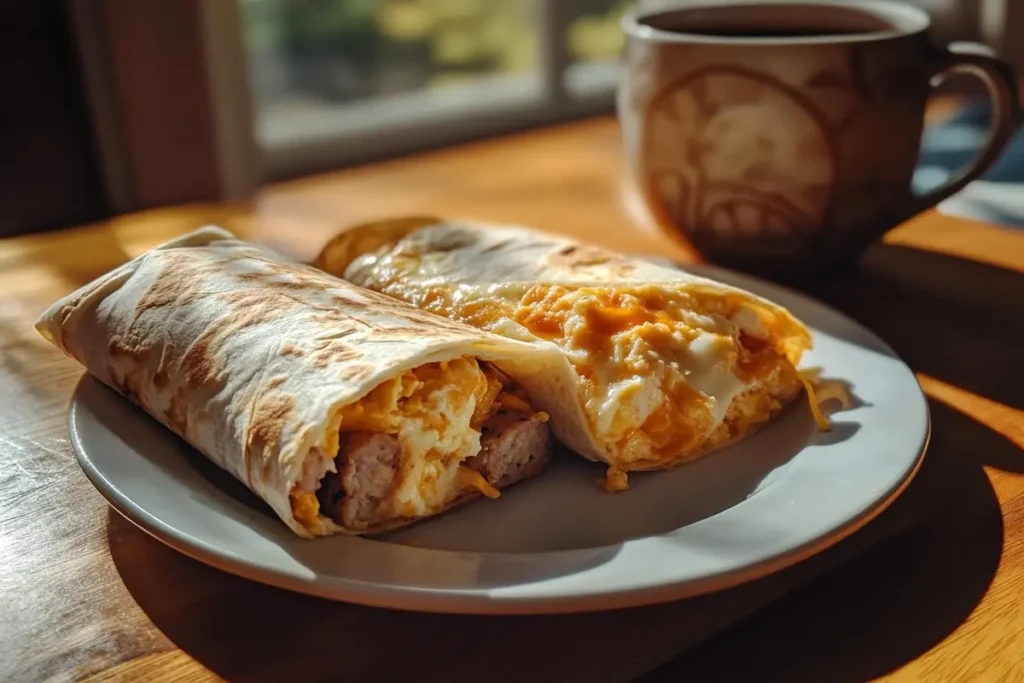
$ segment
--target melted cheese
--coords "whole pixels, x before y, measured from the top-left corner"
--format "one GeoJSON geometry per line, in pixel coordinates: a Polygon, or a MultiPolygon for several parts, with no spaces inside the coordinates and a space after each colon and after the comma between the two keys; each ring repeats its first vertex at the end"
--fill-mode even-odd
{"type": "Polygon", "coordinates": [[[583,405],[597,437],[611,446],[610,458],[615,467],[616,488],[625,482],[618,470],[647,469],[683,459],[700,449],[726,418],[734,399],[788,361],[766,341],[739,338],[736,325],[727,316],[735,314],[739,306],[726,300],[706,302],[697,297],[651,285],[615,289],[586,287],[574,288],[538,285],[528,290],[512,317],[536,336],[560,345],[580,376],[583,405]]]}

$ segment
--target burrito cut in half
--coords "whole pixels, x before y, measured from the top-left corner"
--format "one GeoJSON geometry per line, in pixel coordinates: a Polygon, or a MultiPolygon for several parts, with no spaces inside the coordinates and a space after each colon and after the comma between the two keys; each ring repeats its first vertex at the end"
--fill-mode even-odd
{"type": "Polygon", "coordinates": [[[363,534],[398,528],[479,496],[497,497],[501,488],[539,473],[553,449],[546,414],[533,409],[528,396],[491,362],[534,351],[527,345],[423,312],[381,294],[362,289],[210,226],[171,241],[118,267],[51,306],[36,324],[44,337],[252,490],[298,535],[308,537],[338,533],[363,534]]]}
{"type": "Polygon", "coordinates": [[[426,216],[359,225],[338,235],[324,247],[315,264],[323,270],[431,312],[543,349],[554,348],[559,352],[553,366],[547,354],[531,363],[515,357],[497,364],[524,387],[551,416],[553,430],[560,440],[583,456],[610,465],[604,484],[609,491],[627,488],[627,471],[659,469],[691,460],[745,436],[777,414],[806,384],[796,367],[812,341],[807,328],[783,307],[735,287],[526,228],[488,224],[460,224],[426,216]]]}

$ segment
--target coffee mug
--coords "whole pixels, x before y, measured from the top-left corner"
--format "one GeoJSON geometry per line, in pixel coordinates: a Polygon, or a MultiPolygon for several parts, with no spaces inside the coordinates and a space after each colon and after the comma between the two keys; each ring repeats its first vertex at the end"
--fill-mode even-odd
{"type": "Polygon", "coordinates": [[[898,2],[867,0],[860,2],[717,2],[625,17],[627,71],[618,92],[618,109],[626,152],[636,184],[657,224],[684,237],[712,262],[779,279],[796,279],[826,272],[857,257],[873,241],[904,220],[940,202],[983,173],[996,161],[1020,120],[1016,77],[1009,65],[986,54],[985,47],[970,44],[939,48],[928,42],[929,17],[924,11],[898,2]],[[923,130],[926,99],[935,85],[953,74],[972,74],[985,85],[992,103],[993,123],[987,141],[971,167],[945,185],[921,196],[910,189],[923,130]]]}

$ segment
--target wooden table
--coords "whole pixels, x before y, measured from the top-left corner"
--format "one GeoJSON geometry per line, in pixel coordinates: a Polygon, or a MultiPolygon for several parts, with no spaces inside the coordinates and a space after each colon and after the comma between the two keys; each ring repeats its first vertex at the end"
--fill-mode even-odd
{"type": "Polygon", "coordinates": [[[81,369],[46,345],[30,324],[49,302],[157,243],[209,221],[304,258],[341,225],[391,214],[415,212],[524,223],[638,252],[690,259],[695,256],[643,224],[622,185],[619,134],[612,120],[595,120],[272,186],[249,205],[180,207],[114,219],[99,224],[0,242],[0,388],[0,669],[1,680],[177,678],[403,680],[507,679],[544,642],[557,642],[558,660],[542,668],[538,680],[620,680],[653,671],[650,680],[772,680],[851,681],[883,676],[902,681],[1024,680],[1024,315],[1024,233],[928,213],[894,231],[854,269],[810,290],[876,330],[913,366],[931,400],[935,428],[929,461],[945,463],[944,486],[914,483],[904,498],[928,501],[927,514],[910,527],[875,544],[864,541],[885,516],[841,544],[847,557],[833,569],[812,571],[813,560],[751,587],[713,598],[733,616],[715,624],[716,608],[694,625],[695,603],[567,617],[505,619],[404,614],[332,603],[260,586],[201,565],[162,546],[109,509],[76,466],[66,435],[66,406],[81,369]],[[695,648],[701,632],[726,631],[695,648]],[[748,619],[737,619],[766,602],[772,603],[748,619]]]}

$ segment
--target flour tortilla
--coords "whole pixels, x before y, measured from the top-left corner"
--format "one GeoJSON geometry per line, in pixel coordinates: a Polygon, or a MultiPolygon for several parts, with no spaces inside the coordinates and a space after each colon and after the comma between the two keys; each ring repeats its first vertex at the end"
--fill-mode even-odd
{"type": "MultiPolygon", "coordinates": [[[[332,459],[334,454],[314,453],[331,440],[339,425],[331,418],[345,405],[356,401],[382,382],[419,365],[470,355],[492,361],[532,352],[530,347],[422,312],[393,299],[349,284],[213,227],[206,227],[160,246],[120,266],[52,305],[39,319],[35,327],[47,340],[82,364],[88,372],[135,403],[261,497],[295,533],[306,538],[312,534],[293,517],[288,495],[313,457],[332,459]]],[[[322,524],[313,534],[356,533],[321,516],[322,524]]]]}
{"type": "MultiPolygon", "coordinates": [[[[366,287],[377,288],[387,268],[375,255],[394,248],[416,260],[416,266],[397,275],[400,298],[415,303],[433,290],[470,297],[488,293],[518,297],[536,284],[560,284],[570,288],[590,286],[615,288],[651,284],[671,289],[725,298],[740,305],[733,323],[758,335],[767,325],[778,334],[781,350],[796,367],[802,353],[812,345],[808,330],[783,307],[747,291],[726,284],[525,227],[479,222],[454,222],[431,216],[411,216],[354,226],[335,236],[323,249],[314,263],[321,269],[366,287]]],[[[537,407],[551,414],[551,427],[561,442],[588,459],[614,464],[610,444],[603,443],[590,425],[579,396],[579,376],[563,352],[550,356],[554,343],[536,337],[515,323],[492,330],[506,337],[531,344],[541,355],[518,355],[496,364],[531,395],[537,407]]],[[[630,469],[660,469],[664,463],[638,463],[630,469]]],[[[707,453],[693,452],[687,460],[707,453]]]]}

